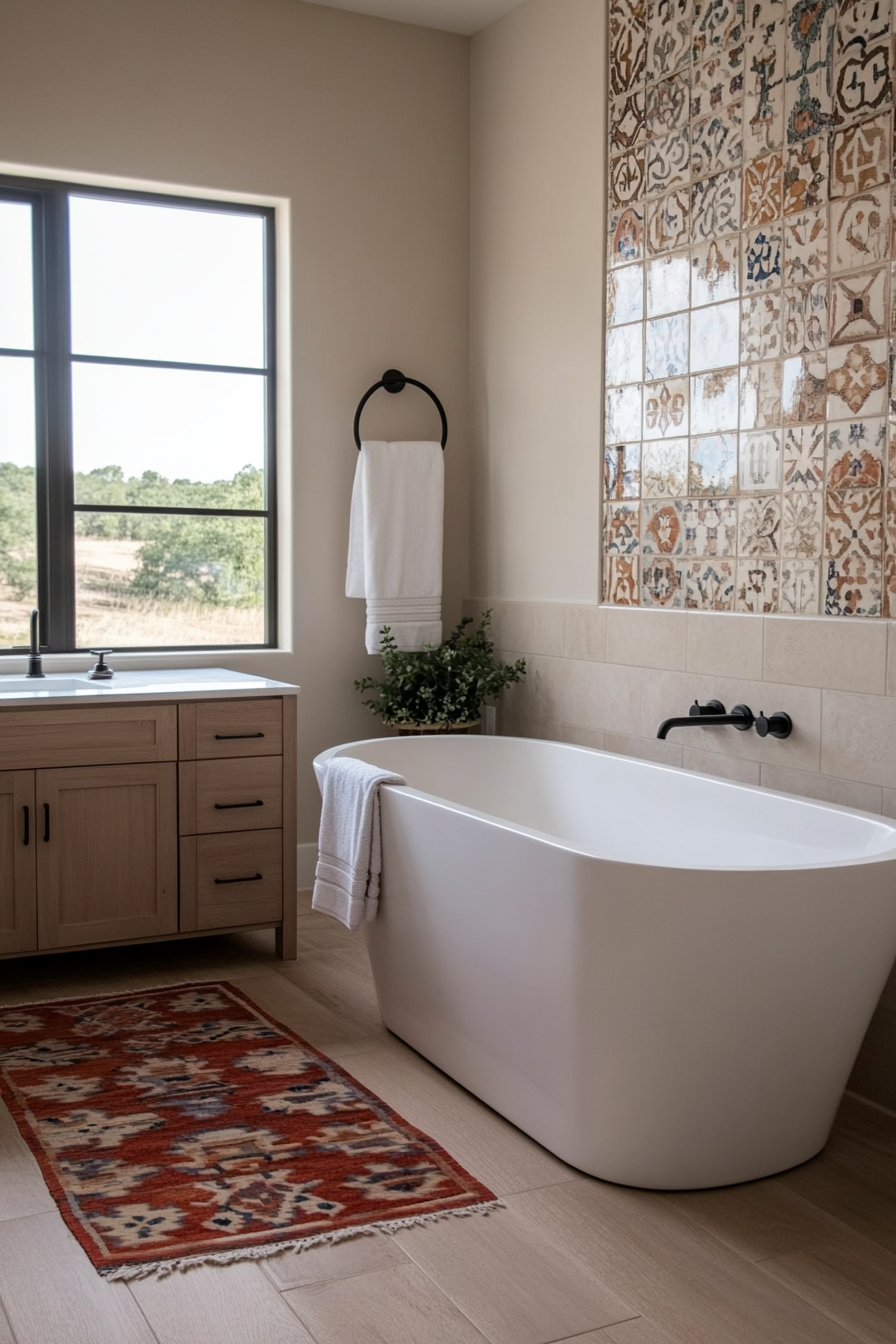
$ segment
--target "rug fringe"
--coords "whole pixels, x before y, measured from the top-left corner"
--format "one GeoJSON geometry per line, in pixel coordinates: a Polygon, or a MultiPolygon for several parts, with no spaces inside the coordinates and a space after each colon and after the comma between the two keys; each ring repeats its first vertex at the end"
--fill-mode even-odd
{"type": "Polygon", "coordinates": [[[98,1269],[99,1274],[108,1281],[129,1281],[151,1276],[163,1278],[175,1272],[183,1272],[202,1265],[223,1265],[240,1261],[267,1259],[290,1251],[296,1253],[324,1244],[333,1244],[359,1236],[381,1233],[390,1235],[415,1225],[423,1224],[449,1217],[485,1215],[497,1209],[507,1208],[503,1200],[496,1199],[454,1209],[446,1209],[395,1220],[387,1220],[356,1228],[345,1228],[272,1244],[234,1249],[135,1265],[103,1268],[98,1269]]]}

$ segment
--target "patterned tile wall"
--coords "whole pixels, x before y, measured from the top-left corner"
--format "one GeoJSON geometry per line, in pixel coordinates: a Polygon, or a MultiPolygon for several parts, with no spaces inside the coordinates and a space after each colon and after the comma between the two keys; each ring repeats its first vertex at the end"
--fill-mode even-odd
{"type": "Polygon", "coordinates": [[[604,598],[609,603],[650,607],[896,617],[896,244],[892,78],[896,24],[892,0],[610,0],[610,209],[606,368],[604,598]]]}

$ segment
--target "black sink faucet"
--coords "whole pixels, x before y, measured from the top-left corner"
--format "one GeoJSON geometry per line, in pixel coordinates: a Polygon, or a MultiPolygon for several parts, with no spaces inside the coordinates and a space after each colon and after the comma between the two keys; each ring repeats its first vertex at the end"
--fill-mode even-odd
{"type": "Polygon", "coordinates": [[[43,678],[45,674],[42,669],[42,662],[39,647],[39,610],[35,608],[31,611],[30,622],[30,647],[27,677],[32,678],[43,678]]]}
{"type": "Polygon", "coordinates": [[[657,738],[664,739],[672,728],[690,726],[733,726],[742,731],[748,731],[755,722],[753,712],[745,705],[735,705],[730,714],[726,714],[724,705],[716,700],[709,700],[706,705],[700,705],[696,700],[691,707],[688,716],[670,718],[662,722],[657,734],[657,738]]]}

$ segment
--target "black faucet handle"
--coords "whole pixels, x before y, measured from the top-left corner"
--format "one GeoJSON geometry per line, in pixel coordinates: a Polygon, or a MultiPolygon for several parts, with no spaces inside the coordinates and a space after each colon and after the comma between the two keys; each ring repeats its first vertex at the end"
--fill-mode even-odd
{"type": "Polygon", "coordinates": [[[793,725],[791,717],[785,712],[777,712],[768,717],[761,711],[755,722],[755,727],[758,735],[763,738],[769,735],[779,739],[785,739],[791,734],[793,725]]]}
{"type": "Polygon", "coordinates": [[[719,700],[711,699],[703,706],[696,700],[689,710],[690,717],[709,717],[721,714],[725,714],[725,706],[719,700]]]}
{"type": "Polygon", "coordinates": [[[90,649],[89,652],[98,657],[98,661],[89,673],[89,679],[111,679],[114,674],[112,669],[108,667],[104,660],[105,656],[113,653],[115,651],[109,647],[102,649],[90,649]]]}

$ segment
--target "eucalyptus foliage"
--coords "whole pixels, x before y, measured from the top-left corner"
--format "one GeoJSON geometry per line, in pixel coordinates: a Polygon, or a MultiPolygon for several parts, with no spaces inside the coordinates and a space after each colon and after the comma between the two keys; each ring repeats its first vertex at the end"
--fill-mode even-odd
{"type": "Polygon", "coordinates": [[[491,617],[491,610],[484,612],[477,628],[467,631],[474,618],[465,616],[442,645],[412,652],[399,650],[389,627],[383,629],[380,648],[385,674],[382,682],[370,676],[354,682],[357,691],[375,691],[378,698],[362,700],[362,704],[390,725],[403,726],[467,723],[479,718],[481,702],[497,695],[508,685],[520,681],[527,671],[524,658],[510,664],[495,662],[493,645],[488,633],[491,617]]]}

